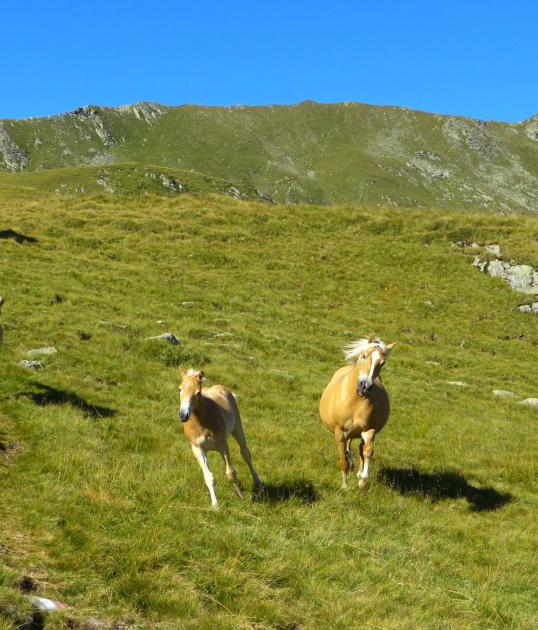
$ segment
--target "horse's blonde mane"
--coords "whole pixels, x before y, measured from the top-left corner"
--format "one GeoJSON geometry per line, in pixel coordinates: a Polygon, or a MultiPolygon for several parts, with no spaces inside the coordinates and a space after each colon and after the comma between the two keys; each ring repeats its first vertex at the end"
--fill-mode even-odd
{"type": "MultiPolygon", "coordinates": [[[[193,368],[189,368],[186,373],[185,376],[188,377],[196,376],[200,374],[200,370],[195,369],[193,368]]],[[[203,383],[206,382],[207,378],[206,380],[205,374],[201,379],[203,383]]]]}
{"type": "Polygon", "coordinates": [[[367,338],[362,338],[351,343],[344,347],[344,355],[347,362],[353,363],[358,356],[367,349],[377,347],[381,348],[384,354],[388,354],[388,349],[385,343],[379,339],[374,339],[371,343],[367,338]]]}

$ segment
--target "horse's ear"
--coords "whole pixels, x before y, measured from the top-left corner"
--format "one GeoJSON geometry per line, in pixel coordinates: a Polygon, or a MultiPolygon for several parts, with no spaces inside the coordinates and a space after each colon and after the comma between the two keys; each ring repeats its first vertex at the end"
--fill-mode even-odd
{"type": "Polygon", "coordinates": [[[198,374],[200,380],[203,381],[205,378],[205,374],[203,370],[200,370],[198,374]]]}
{"type": "Polygon", "coordinates": [[[390,344],[387,344],[386,346],[387,352],[390,352],[396,344],[398,342],[394,342],[390,344]]]}
{"type": "Polygon", "coordinates": [[[180,372],[183,377],[187,374],[187,370],[182,367],[180,367],[180,372]]]}
{"type": "Polygon", "coordinates": [[[372,343],[375,339],[376,337],[375,333],[373,333],[368,336],[368,343],[372,343]]]}

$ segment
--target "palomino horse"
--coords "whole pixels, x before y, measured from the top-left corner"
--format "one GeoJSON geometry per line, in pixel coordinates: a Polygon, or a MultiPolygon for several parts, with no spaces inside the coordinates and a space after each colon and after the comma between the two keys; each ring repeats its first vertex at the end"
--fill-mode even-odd
{"type": "Polygon", "coordinates": [[[241,454],[249,468],[256,487],[261,490],[263,485],[253,465],[250,451],[248,447],[235,397],[230,391],[221,385],[215,385],[209,388],[202,388],[204,373],[200,371],[181,369],[182,382],[179,389],[181,399],[179,418],[184,424],[184,432],[191,445],[191,449],[203,472],[205,482],[210,492],[212,508],[219,509],[214,487],[214,477],[208,466],[207,450],[216,450],[222,455],[226,468],[226,474],[240,498],[245,498],[237,479],[236,471],[231,462],[227,438],[231,433],[239,444],[241,454]]]}
{"type": "Polygon", "coordinates": [[[320,415],[323,421],[334,434],[339,454],[339,462],[342,475],[342,489],[348,489],[347,474],[353,465],[350,448],[353,439],[362,438],[359,448],[360,460],[360,469],[358,473],[358,484],[361,489],[367,485],[370,461],[373,454],[373,443],[376,435],[386,424],[390,411],[389,398],[379,376],[380,371],[395,343],[387,345],[373,335],[366,339],[360,339],[345,348],[345,357],[352,364],[338,369],[323,392],[320,402],[320,415]]]}

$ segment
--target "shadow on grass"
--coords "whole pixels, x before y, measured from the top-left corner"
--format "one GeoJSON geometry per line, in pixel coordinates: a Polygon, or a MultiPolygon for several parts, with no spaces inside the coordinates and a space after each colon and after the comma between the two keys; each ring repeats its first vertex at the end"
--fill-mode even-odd
{"type": "Polygon", "coordinates": [[[462,475],[452,472],[422,473],[414,468],[386,468],[381,470],[379,474],[380,478],[385,484],[394,489],[404,496],[409,495],[421,496],[434,501],[439,501],[445,499],[452,499],[465,498],[468,502],[472,511],[490,511],[498,509],[514,499],[510,493],[502,493],[491,487],[477,488],[469,484],[462,475]]]}
{"type": "Polygon", "coordinates": [[[71,391],[58,389],[41,383],[34,383],[33,385],[38,391],[19,392],[18,396],[28,398],[37,405],[41,406],[56,405],[69,405],[74,408],[80,410],[88,417],[93,419],[97,418],[114,416],[117,412],[116,410],[111,408],[92,404],[88,402],[77,394],[71,391]]]}
{"type": "Polygon", "coordinates": [[[255,501],[270,503],[277,503],[292,500],[296,500],[302,503],[310,505],[318,500],[318,496],[314,487],[310,481],[302,479],[274,484],[269,483],[265,485],[262,491],[258,491],[255,496],[255,501]]]}
{"type": "Polygon", "coordinates": [[[14,239],[17,243],[21,244],[26,242],[33,243],[39,242],[37,238],[25,235],[17,232],[11,229],[6,229],[4,230],[0,230],[0,239],[14,239]]]}

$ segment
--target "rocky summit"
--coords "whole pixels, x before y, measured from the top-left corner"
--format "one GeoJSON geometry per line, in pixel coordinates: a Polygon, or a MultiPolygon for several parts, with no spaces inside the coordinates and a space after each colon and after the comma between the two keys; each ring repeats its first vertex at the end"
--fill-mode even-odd
{"type": "MultiPolygon", "coordinates": [[[[356,103],[321,104],[309,101],[292,106],[235,107],[170,106],[148,103],[117,107],[84,106],[65,114],[39,118],[0,121],[0,171],[20,173],[81,166],[102,168],[137,163],[138,179],[147,177],[140,166],[169,169],[155,176],[165,194],[175,194],[187,189],[170,182],[170,169],[178,169],[185,173],[194,172],[227,182],[228,191],[255,191],[254,196],[285,203],[364,203],[381,206],[428,207],[463,209],[486,209],[498,212],[538,211],[538,116],[515,124],[428,113],[397,107],[372,106],[356,103]]],[[[96,174],[94,183],[103,193],[123,192],[105,176],[96,174]]],[[[61,192],[87,192],[88,186],[71,191],[68,176],[55,187],[61,192]]]]}

